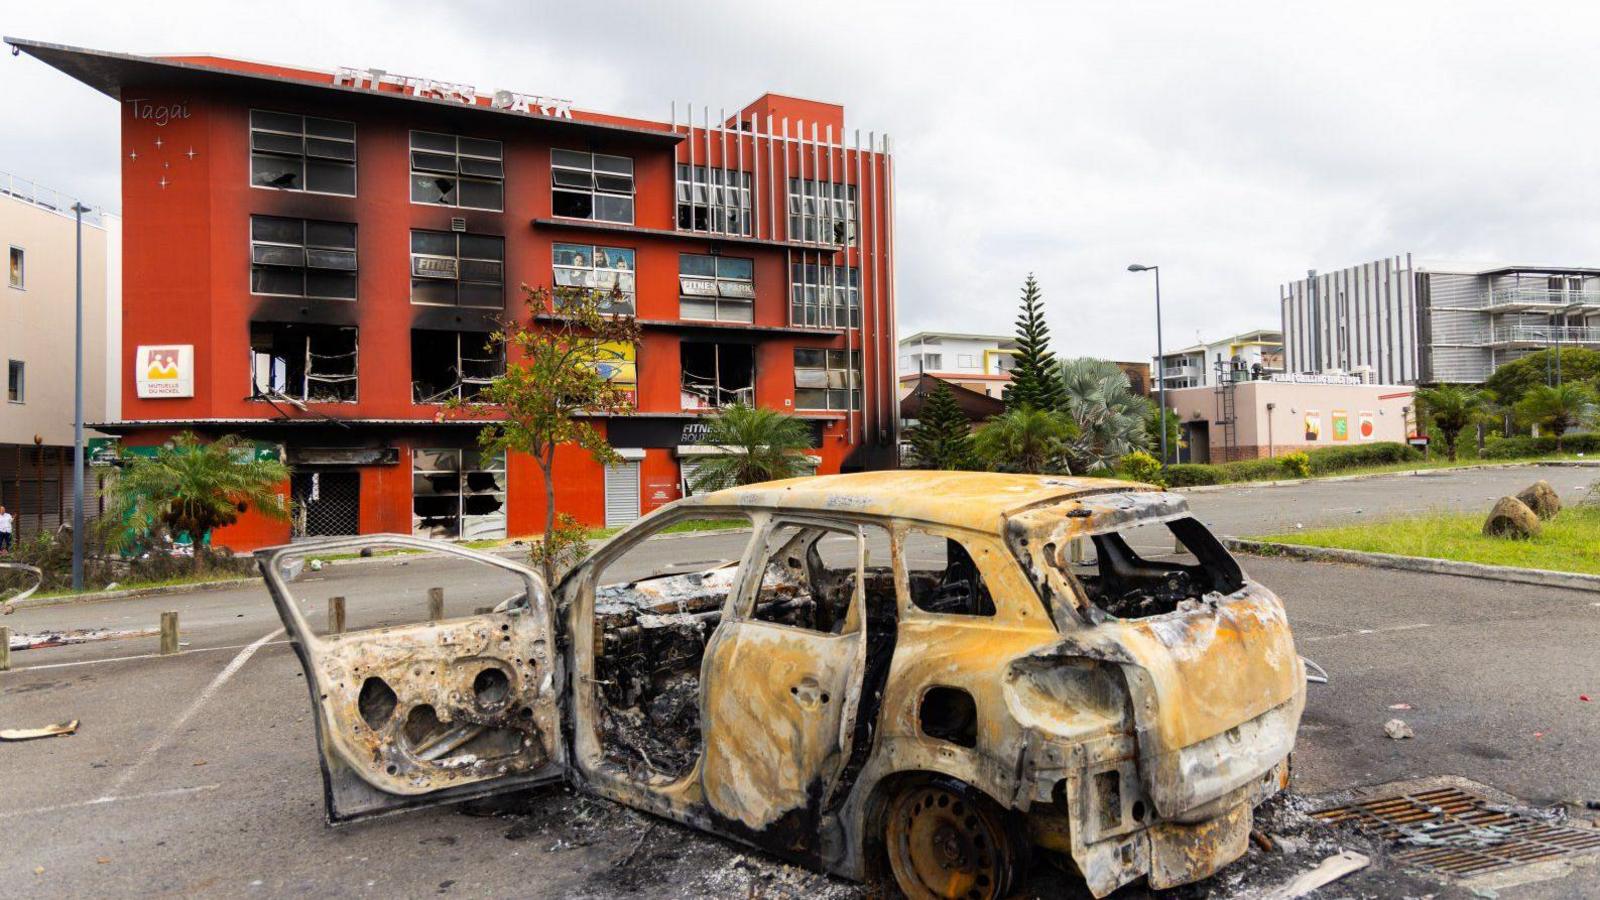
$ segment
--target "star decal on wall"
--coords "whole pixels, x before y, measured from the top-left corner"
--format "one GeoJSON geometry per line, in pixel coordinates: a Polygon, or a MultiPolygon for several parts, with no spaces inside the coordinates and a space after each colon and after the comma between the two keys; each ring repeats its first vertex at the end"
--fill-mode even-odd
{"type": "Polygon", "coordinates": [[[197,155],[198,155],[196,151],[191,147],[185,154],[191,162],[197,155]]]}

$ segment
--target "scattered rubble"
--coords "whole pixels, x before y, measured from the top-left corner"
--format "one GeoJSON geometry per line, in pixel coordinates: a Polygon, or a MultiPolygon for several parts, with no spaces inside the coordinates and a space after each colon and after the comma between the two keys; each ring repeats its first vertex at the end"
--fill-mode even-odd
{"type": "Polygon", "coordinates": [[[0,741],[16,742],[58,736],[64,736],[74,734],[78,729],[79,721],[77,719],[37,728],[25,729],[6,729],[0,730],[0,741]]]}
{"type": "Polygon", "coordinates": [[[1264,896],[1273,900],[1292,900],[1303,897],[1320,888],[1368,866],[1371,862],[1366,855],[1346,850],[1326,858],[1314,868],[1301,874],[1291,881],[1264,896]]]}
{"type": "Polygon", "coordinates": [[[158,628],[126,629],[89,628],[80,629],[49,631],[32,634],[15,634],[10,638],[9,649],[14,650],[40,649],[101,641],[130,639],[156,636],[160,633],[158,628]]]}

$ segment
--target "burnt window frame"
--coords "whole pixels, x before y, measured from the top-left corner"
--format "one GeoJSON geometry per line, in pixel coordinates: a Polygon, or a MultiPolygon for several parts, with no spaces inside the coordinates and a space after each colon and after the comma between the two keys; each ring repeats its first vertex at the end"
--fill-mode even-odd
{"type": "MultiPolygon", "coordinates": [[[[253,188],[274,191],[286,191],[324,196],[355,197],[359,195],[358,146],[358,127],[353,121],[306,115],[261,108],[250,108],[246,118],[249,185],[253,188]],[[256,161],[258,157],[299,160],[299,187],[277,186],[257,180],[256,161]],[[310,189],[308,175],[314,159],[322,164],[349,168],[351,186],[349,192],[310,189]],[[282,148],[258,148],[257,134],[281,140],[297,136],[301,148],[297,151],[282,148]],[[349,144],[349,158],[312,152],[312,140],[338,145],[349,144]],[[301,120],[298,131],[258,123],[258,116],[282,116],[301,120]],[[348,127],[349,138],[328,133],[312,134],[308,123],[314,122],[348,127]]],[[[325,132],[343,129],[324,129],[325,132]]]]}
{"type": "Polygon", "coordinates": [[[1251,583],[1239,563],[1222,542],[1190,509],[1178,514],[1134,518],[1105,527],[1089,529],[1078,537],[1094,550],[1093,573],[1079,572],[1078,568],[1091,566],[1086,553],[1079,560],[1070,546],[1058,549],[1050,561],[1057,574],[1063,577],[1075,593],[1080,610],[1093,609],[1112,619],[1136,620],[1164,614],[1170,610],[1134,615],[1119,614],[1102,602],[1103,588],[1085,581],[1086,576],[1103,579],[1109,566],[1140,564],[1144,571],[1128,573],[1148,577],[1157,572],[1183,574],[1188,581],[1196,583],[1195,596],[1202,597],[1212,592],[1230,597],[1251,583]],[[1163,541],[1175,539],[1183,549],[1163,556],[1190,556],[1195,562],[1173,562],[1141,555],[1125,535],[1141,529],[1162,526],[1163,541]]]}
{"type": "Polygon", "coordinates": [[[753,258],[681,252],[679,256],[679,318],[686,321],[704,321],[753,324],[756,297],[755,262],[753,258]],[[711,318],[685,312],[685,300],[694,303],[711,303],[711,318]],[[711,273],[688,271],[692,261],[711,261],[711,273]],[[741,263],[749,268],[748,278],[736,274],[724,274],[725,264],[730,273],[735,270],[734,263],[741,263]],[[691,283],[704,282],[710,285],[708,292],[702,292],[698,287],[690,291],[691,283]],[[724,316],[725,310],[742,312],[742,316],[724,316]]]}
{"type": "Polygon", "coordinates": [[[681,232],[754,236],[753,172],[701,164],[675,163],[676,228],[681,232]],[[696,221],[697,215],[703,212],[706,220],[703,224],[696,221]],[[737,223],[737,227],[728,227],[730,219],[737,223]],[[734,203],[727,202],[730,195],[735,199],[734,203]]]}
{"type": "Polygon", "coordinates": [[[554,147],[550,150],[551,190],[551,213],[553,217],[633,226],[637,219],[637,173],[634,157],[554,147]],[[558,211],[556,198],[559,193],[588,197],[589,215],[576,215],[558,211]],[[597,215],[600,197],[627,199],[628,215],[627,219],[603,218],[597,215]],[[626,174],[617,169],[602,169],[596,164],[599,159],[626,161],[626,174]],[[624,192],[620,187],[604,188],[599,187],[601,178],[627,179],[627,188],[624,192]],[[587,176],[588,187],[576,183],[580,176],[587,176]],[[562,184],[558,181],[562,174],[574,183],[562,184]],[[587,165],[582,164],[577,157],[588,157],[587,165]]]}
{"type": "Polygon", "coordinates": [[[250,294],[256,296],[355,302],[359,296],[359,226],[355,223],[260,214],[251,214],[250,219],[250,294]],[[256,273],[264,269],[300,271],[301,287],[300,293],[285,293],[257,290],[256,273]],[[315,270],[338,273],[349,272],[351,291],[349,296],[342,296],[309,292],[310,271],[315,270]],[[256,223],[269,220],[296,223],[300,226],[301,238],[299,243],[256,238],[256,223]],[[350,230],[349,246],[337,246],[325,243],[312,243],[309,234],[311,225],[346,227],[350,230]],[[277,247],[298,248],[301,252],[301,264],[296,266],[258,261],[257,247],[277,247]],[[313,250],[328,253],[348,253],[353,261],[350,269],[310,265],[310,255],[313,250]]]}
{"type": "Polygon", "coordinates": [[[499,235],[414,228],[408,229],[408,248],[410,272],[409,300],[412,305],[442,308],[462,308],[504,311],[506,303],[505,288],[505,238],[499,235]],[[442,303],[418,299],[416,289],[418,280],[455,283],[455,303],[442,303]],[[493,305],[465,304],[461,302],[461,287],[462,283],[497,286],[497,300],[493,305]],[[498,242],[499,259],[479,256],[462,256],[461,246],[463,237],[498,242]],[[416,245],[418,235],[454,238],[455,252],[451,257],[437,252],[417,251],[416,245]],[[463,279],[464,261],[499,264],[499,282],[479,278],[463,279]],[[454,260],[454,277],[418,274],[418,259],[454,260]]]}
{"type": "Polygon", "coordinates": [[[412,391],[412,404],[417,405],[441,405],[448,402],[448,396],[467,402],[476,400],[489,383],[504,374],[506,364],[505,343],[495,341],[491,332],[417,328],[410,329],[410,367],[412,391]],[[451,337],[455,346],[455,363],[453,369],[457,377],[456,383],[445,391],[426,398],[418,397],[417,361],[416,352],[419,333],[451,337]],[[468,377],[466,370],[466,355],[463,341],[469,337],[485,339],[483,352],[497,352],[497,357],[471,357],[472,361],[489,363],[495,374],[468,377]],[[467,390],[469,386],[476,388],[468,395],[467,390]]]}
{"type": "Polygon", "coordinates": [[[504,212],[506,195],[505,156],[504,142],[496,139],[472,137],[448,133],[411,129],[408,133],[408,200],[413,204],[446,208],[469,209],[491,212],[504,212]],[[454,202],[439,202],[416,198],[418,179],[443,177],[455,178],[454,202]],[[462,203],[462,182],[497,185],[499,189],[498,205],[492,207],[462,203]],[[448,157],[453,160],[452,168],[418,166],[418,154],[442,158],[448,157]],[[497,153],[462,151],[462,141],[496,145],[497,153]],[[487,174],[482,171],[464,172],[463,160],[469,160],[481,168],[498,167],[498,175],[487,174]],[[418,136],[437,141],[433,146],[418,146],[418,136]],[[448,150],[440,146],[447,141],[452,145],[448,150]]]}
{"type": "Polygon", "coordinates": [[[720,409],[741,403],[754,407],[757,401],[757,386],[759,382],[759,366],[755,344],[712,340],[686,340],[679,341],[680,409],[685,412],[701,412],[720,409]],[[684,376],[683,359],[684,348],[690,345],[714,347],[716,357],[714,362],[716,383],[712,386],[719,398],[723,394],[734,395],[734,399],[712,405],[691,407],[682,406],[684,390],[683,385],[684,376]],[[750,384],[748,388],[726,388],[721,385],[722,353],[724,347],[742,347],[750,353],[750,384]]]}
{"type": "Polygon", "coordinates": [[[1009,564],[1013,557],[995,546],[991,536],[930,523],[902,524],[896,531],[896,539],[899,543],[903,577],[899,587],[903,592],[902,614],[909,617],[926,616],[945,621],[980,622],[990,624],[1014,617],[1024,604],[1033,603],[1028,609],[1039,612],[1041,621],[1049,622],[1048,614],[1036,597],[1023,597],[1003,603],[996,599],[995,580],[987,577],[981,559],[985,554],[999,558],[1001,565],[1009,564]],[[969,612],[935,609],[918,604],[911,582],[911,575],[914,571],[909,544],[914,532],[927,538],[946,540],[946,573],[950,571],[949,541],[958,544],[970,562],[985,604],[980,603],[977,611],[969,612]]]}
{"type": "Polygon", "coordinates": [[[798,410],[849,411],[861,408],[861,354],[858,348],[841,349],[835,348],[795,347],[793,351],[794,363],[794,408],[798,410]],[[801,386],[801,371],[823,373],[824,387],[801,386]],[[819,406],[802,403],[800,393],[804,391],[822,391],[825,403],[819,406]],[[823,353],[822,366],[802,365],[802,354],[823,353]],[[843,388],[832,388],[833,377],[830,373],[843,371],[847,385],[843,388]],[[837,394],[843,394],[843,405],[833,405],[837,394]],[[840,360],[841,366],[833,365],[836,359],[840,360]]]}
{"type": "MultiPolygon", "coordinates": [[[[763,522],[759,523],[746,549],[760,548],[752,558],[754,565],[745,573],[737,600],[733,608],[735,621],[785,629],[822,638],[845,639],[863,635],[866,627],[866,611],[865,575],[872,560],[867,529],[877,529],[890,547],[889,559],[883,561],[893,569],[895,532],[889,523],[880,520],[810,514],[800,511],[768,511],[763,522]],[[850,601],[842,617],[838,619],[839,630],[802,626],[761,618],[758,604],[761,589],[773,555],[809,531],[821,532],[805,543],[807,556],[818,554],[818,561],[825,564],[817,545],[831,536],[850,536],[856,539],[855,574],[850,601]],[[773,537],[789,527],[797,532],[775,547],[771,543],[773,537]]],[[[812,559],[802,561],[809,568],[804,576],[808,581],[813,573],[809,569],[812,559]]],[[[900,591],[898,576],[892,578],[897,598],[900,591]]]]}
{"type": "MultiPolygon", "coordinates": [[[[254,402],[272,402],[275,398],[274,393],[289,401],[304,404],[358,403],[360,398],[359,389],[360,356],[359,329],[354,326],[316,325],[268,321],[253,321],[249,323],[250,335],[248,344],[249,358],[248,374],[251,390],[248,400],[254,402]],[[302,331],[304,367],[297,392],[280,391],[264,390],[256,378],[258,355],[266,351],[256,350],[256,329],[288,329],[302,331]],[[345,332],[349,334],[351,350],[347,353],[325,354],[312,353],[311,341],[319,333],[345,332]],[[321,375],[313,375],[310,361],[314,355],[326,359],[351,358],[350,372],[321,375]],[[350,384],[350,396],[331,399],[313,397],[310,389],[313,382],[350,384]]],[[[285,355],[285,378],[287,383],[289,372],[285,355]]]]}

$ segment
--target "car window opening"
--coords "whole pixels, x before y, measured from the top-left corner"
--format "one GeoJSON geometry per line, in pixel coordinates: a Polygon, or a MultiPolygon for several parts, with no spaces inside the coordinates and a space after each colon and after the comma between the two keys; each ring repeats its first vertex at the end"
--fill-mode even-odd
{"type": "Polygon", "coordinates": [[[993,616],[996,611],[992,597],[970,553],[960,540],[936,535],[917,529],[908,529],[905,538],[905,555],[911,603],[923,611],[948,615],[993,616]]]}
{"type": "Polygon", "coordinates": [[[1090,547],[1067,551],[1066,567],[1079,581],[1089,602],[1108,614],[1122,618],[1140,618],[1168,614],[1213,595],[1230,595],[1244,586],[1244,577],[1237,563],[1215,537],[1194,518],[1181,518],[1162,523],[1144,523],[1090,536],[1090,547]]]}

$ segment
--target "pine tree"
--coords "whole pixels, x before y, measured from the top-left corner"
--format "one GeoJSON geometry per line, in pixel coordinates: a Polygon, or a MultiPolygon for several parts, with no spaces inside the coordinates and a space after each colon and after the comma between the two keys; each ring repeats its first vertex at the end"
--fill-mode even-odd
{"type": "Polygon", "coordinates": [[[960,408],[953,393],[945,382],[939,381],[934,389],[926,396],[917,425],[908,430],[907,436],[914,458],[912,463],[916,468],[950,470],[965,470],[977,468],[977,462],[973,439],[967,417],[960,408]]]}
{"type": "Polygon", "coordinates": [[[1065,400],[1064,390],[1049,345],[1049,330],[1043,318],[1041,294],[1034,276],[1030,272],[1023,288],[1021,310],[1016,321],[1018,350],[1010,384],[1005,387],[1002,397],[1009,411],[1025,406],[1040,410],[1056,410],[1065,400]]]}

